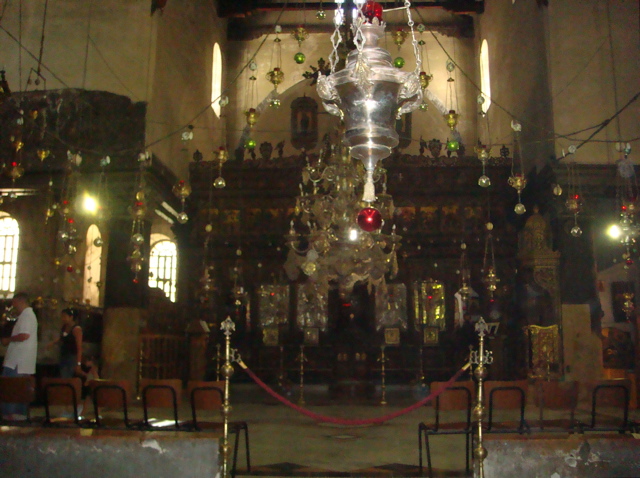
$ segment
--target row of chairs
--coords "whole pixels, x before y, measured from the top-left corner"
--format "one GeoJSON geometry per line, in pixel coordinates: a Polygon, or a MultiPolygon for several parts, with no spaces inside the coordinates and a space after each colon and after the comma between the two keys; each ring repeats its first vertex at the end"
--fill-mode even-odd
{"type": "MultiPolygon", "coordinates": [[[[79,413],[82,394],[82,384],[80,378],[43,378],[41,385],[44,401],[45,414],[42,425],[53,427],[86,427],[108,429],[199,431],[221,432],[224,424],[221,420],[203,420],[201,411],[219,412],[223,405],[224,382],[188,381],[186,391],[192,415],[189,420],[180,420],[179,411],[183,398],[182,380],[176,379],[167,379],[163,380],[143,379],[140,384],[140,392],[143,414],[142,420],[132,420],[129,415],[133,397],[131,383],[126,380],[92,380],[88,384],[94,415],[93,419],[82,418],[79,413]],[[72,411],[69,418],[53,417],[52,407],[63,407],[72,411]],[[171,419],[165,419],[167,413],[171,415],[171,419]],[[155,418],[156,413],[164,418],[155,418]]],[[[35,400],[35,382],[33,377],[0,377],[0,402],[11,403],[24,403],[28,406],[35,400]]],[[[251,471],[250,460],[248,424],[244,421],[232,421],[228,423],[229,433],[235,434],[233,462],[231,473],[235,477],[240,435],[244,433],[247,468],[247,472],[251,471]]],[[[10,422],[2,416],[2,424],[35,424],[28,411],[25,422],[10,422]]]]}
{"type": "MultiPolygon", "coordinates": [[[[483,391],[487,413],[483,433],[529,433],[536,431],[570,433],[592,431],[625,433],[636,429],[638,425],[629,421],[630,384],[629,380],[610,380],[585,384],[591,407],[589,422],[576,421],[575,412],[578,404],[579,384],[573,381],[537,381],[531,384],[526,380],[518,381],[485,381],[483,391]],[[531,427],[525,418],[525,410],[530,387],[532,389],[534,402],[539,412],[537,427],[531,427]],[[506,421],[495,420],[496,412],[505,410],[518,411],[517,415],[506,421]],[[545,419],[545,411],[556,410],[564,415],[559,419],[545,419]],[[611,407],[619,411],[619,415],[612,417],[602,413],[602,407],[611,407]]],[[[465,435],[465,460],[467,474],[470,468],[470,450],[475,428],[472,419],[472,410],[475,404],[476,386],[474,382],[458,382],[433,400],[434,416],[433,422],[420,422],[418,430],[419,463],[420,473],[423,468],[423,436],[429,476],[433,476],[429,439],[433,435],[465,435]],[[442,422],[441,411],[466,411],[464,422],[442,422]]],[[[433,382],[430,390],[436,390],[444,386],[444,382],[433,382]]]]}

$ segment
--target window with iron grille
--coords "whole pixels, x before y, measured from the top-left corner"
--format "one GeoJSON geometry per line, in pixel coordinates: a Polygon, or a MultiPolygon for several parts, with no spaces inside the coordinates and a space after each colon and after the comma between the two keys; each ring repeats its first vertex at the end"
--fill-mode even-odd
{"type": "Polygon", "coordinates": [[[176,287],[177,261],[177,249],[174,242],[167,240],[161,240],[153,245],[150,253],[149,274],[149,287],[155,287],[160,288],[171,301],[175,303],[176,287]]]}
{"type": "Polygon", "coordinates": [[[5,214],[0,219],[0,294],[7,296],[12,296],[15,291],[16,285],[17,260],[19,243],[19,226],[17,220],[5,214]]]}

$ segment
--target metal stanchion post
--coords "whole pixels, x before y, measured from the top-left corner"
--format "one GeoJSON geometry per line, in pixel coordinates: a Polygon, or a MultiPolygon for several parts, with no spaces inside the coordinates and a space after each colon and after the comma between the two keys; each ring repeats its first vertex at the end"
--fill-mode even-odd
{"type": "Polygon", "coordinates": [[[471,351],[470,356],[470,363],[476,365],[474,372],[477,382],[477,402],[472,412],[472,417],[477,423],[477,442],[473,449],[474,465],[474,476],[477,478],[484,478],[484,469],[483,462],[487,455],[487,451],[483,444],[483,420],[486,415],[486,409],[484,405],[483,386],[483,382],[487,375],[487,366],[493,362],[492,352],[485,351],[484,344],[485,337],[488,331],[488,326],[482,317],[475,327],[479,337],[479,347],[478,351],[471,351]]]}
{"type": "Polygon", "coordinates": [[[225,381],[224,390],[224,400],[222,408],[223,420],[223,437],[221,447],[222,462],[220,463],[221,478],[227,478],[230,476],[229,461],[229,454],[230,450],[229,441],[229,416],[231,409],[229,398],[229,387],[230,379],[233,374],[234,370],[232,365],[232,361],[239,361],[240,359],[236,349],[232,349],[230,345],[231,339],[231,335],[235,329],[235,324],[228,316],[221,325],[221,329],[225,336],[225,362],[221,370],[225,381]]]}

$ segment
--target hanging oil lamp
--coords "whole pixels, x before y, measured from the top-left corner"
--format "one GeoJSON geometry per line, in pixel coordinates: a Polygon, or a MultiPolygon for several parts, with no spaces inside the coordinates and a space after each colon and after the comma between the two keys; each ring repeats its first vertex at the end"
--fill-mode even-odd
{"type": "MultiPolygon", "coordinates": [[[[334,49],[329,56],[331,72],[328,76],[321,75],[318,79],[318,93],[327,112],[343,118],[345,125],[345,143],[351,147],[351,156],[362,161],[366,174],[363,201],[369,203],[375,201],[375,190],[373,176],[377,163],[391,154],[392,149],[398,145],[399,137],[395,129],[396,118],[418,108],[423,99],[420,83],[421,60],[416,47],[416,69],[412,72],[404,72],[394,67],[389,52],[378,46],[378,42],[384,35],[385,23],[381,21],[382,7],[374,2],[359,4],[352,27],[355,49],[349,53],[345,68],[336,72],[338,44],[341,38],[340,27],[344,13],[341,8],[336,8],[335,32],[332,38],[337,39],[338,43],[332,41],[334,49]]],[[[410,3],[406,2],[412,38],[416,42],[411,17],[410,3]]]]}
{"type": "Polygon", "coordinates": [[[220,146],[217,155],[216,160],[218,164],[218,177],[214,180],[213,185],[215,188],[220,189],[226,187],[226,182],[222,175],[222,168],[224,164],[228,159],[228,152],[224,146],[220,146]]]}
{"type": "Polygon", "coordinates": [[[185,224],[189,219],[187,214],[185,211],[185,204],[186,200],[190,195],[192,191],[191,187],[187,181],[183,180],[179,180],[174,186],[172,190],[173,194],[181,201],[181,212],[178,214],[177,219],[180,224],[185,224]]]}

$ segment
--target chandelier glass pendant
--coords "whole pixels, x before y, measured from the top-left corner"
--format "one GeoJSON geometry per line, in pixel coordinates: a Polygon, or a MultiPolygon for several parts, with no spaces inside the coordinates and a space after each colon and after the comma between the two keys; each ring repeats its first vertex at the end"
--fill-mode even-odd
{"type": "Polygon", "coordinates": [[[333,49],[329,57],[331,72],[328,76],[320,76],[318,80],[318,93],[327,112],[343,119],[346,128],[345,141],[351,148],[350,155],[362,162],[367,173],[362,200],[369,204],[375,201],[375,192],[373,176],[378,162],[390,155],[392,150],[399,142],[398,134],[395,130],[395,120],[403,114],[417,109],[422,102],[423,93],[420,82],[421,62],[420,52],[413,27],[409,1],[404,1],[416,60],[416,69],[411,72],[405,72],[394,66],[389,52],[377,45],[379,39],[384,37],[385,24],[382,20],[382,6],[369,0],[365,3],[356,1],[352,23],[353,41],[356,48],[348,54],[346,68],[336,72],[338,60],[338,48],[342,40],[340,27],[345,20],[345,13],[338,3],[335,13],[335,30],[331,38],[333,49]]]}
{"type": "Polygon", "coordinates": [[[337,284],[340,292],[344,296],[351,292],[356,283],[365,282],[369,286],[384,287],[386,273],[393,279],[398,269],[396,253],[401,239],[391,222],[394,210],[393,199],[386,191],[385,179],[386,171],[378,167],[372,176],[373,181],[382,183],[382,190],[375,204],[385,222],[380,223],[367,212],[368,208],[363,209],[360,197],[363,184],[362,167],[352,160],[345,146],[341,151],[333,154],[325,162],[321,159],[317,165],[308,164],[303,170],[299,196],[296,201],[295,216],[291,223],[289,234],[285,237],[290,250],[284,267],[289,279],[296,280],[302,271],[314,287],[318,296],[326,296],[332,284],[337,284]],[[361,212],[359,220],[361,227],[356,226],[357,211],[361,212]]]}

